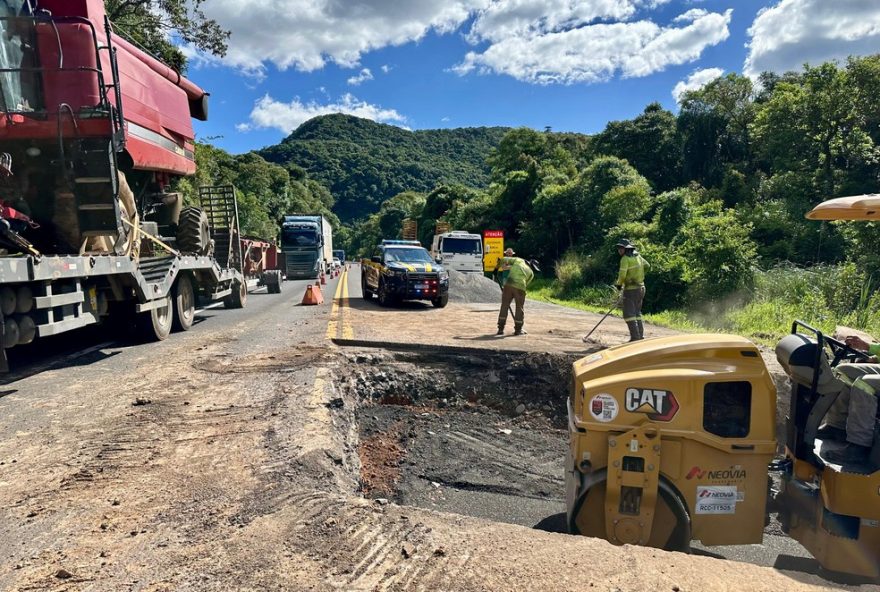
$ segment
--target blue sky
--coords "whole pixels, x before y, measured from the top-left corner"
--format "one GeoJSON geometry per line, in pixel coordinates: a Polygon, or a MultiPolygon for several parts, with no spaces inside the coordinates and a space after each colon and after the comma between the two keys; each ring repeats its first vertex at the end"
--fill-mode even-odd
{"type": "Polygon", "coordinates": [[[654,100],[675,111],[674,89],[698,87],[722,72],[786,71],[811,63],[880,51],[880,2],[869,0],[536,0],[205,0],[204,12],[232,32],[229,54],[221,60],[186,50],[191,57],[189,76],[212,94],[210,121],[197,124],[197,136],[238,154],[278,142],[298,125],[318,113],[344,112],[412,129],[476,126],[524,126],[590,133],[600,131],[608,121],[633,117],[654,100]]]}

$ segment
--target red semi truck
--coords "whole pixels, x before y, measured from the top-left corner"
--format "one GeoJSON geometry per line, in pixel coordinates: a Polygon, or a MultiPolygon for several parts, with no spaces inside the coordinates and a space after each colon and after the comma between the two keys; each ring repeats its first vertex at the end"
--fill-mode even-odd
{"type": "Polygon", "coordinates": [[[8,370],[6,351],[16,345],[110,319],[128,321],[148,339],[165,339],[173,327],[184,331],[192,325],[197,296],[223,300],[228,307],[243,307],[247,296],[234,187],[201,187],[199,207],[186,206],[181,195],[172,191],[174,179],[195,173],[193,119],[207,118],[207,93],[166,65],[114,33],[101,0],[29,0],[0,7],[0,295],[0,370],[8,370]]]}

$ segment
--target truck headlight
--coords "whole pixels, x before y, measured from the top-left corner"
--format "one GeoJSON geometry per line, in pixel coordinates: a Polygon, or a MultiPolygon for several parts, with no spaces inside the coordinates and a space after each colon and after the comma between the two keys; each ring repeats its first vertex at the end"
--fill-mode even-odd
{"type": "Polygon", "coordinates": [[[439,280],[442,282],[447,282],[449,278],[448,272],[444,271],[443,271],[439,273],[439,280]]]}

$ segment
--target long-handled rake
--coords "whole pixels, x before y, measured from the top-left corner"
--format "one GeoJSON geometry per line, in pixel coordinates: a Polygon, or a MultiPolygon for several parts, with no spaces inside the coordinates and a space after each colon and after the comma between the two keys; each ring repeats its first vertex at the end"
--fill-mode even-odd
{"type": "Polygon", "coordinates": [[[615,301],[609,309],[604,315],[588,333],[583,337],[582,341],[586,343],[586,342],[590,341],[590,337],[593,333],[604,321],[618,306],[620,302],[620,294],[615,299],[615,301]]]}

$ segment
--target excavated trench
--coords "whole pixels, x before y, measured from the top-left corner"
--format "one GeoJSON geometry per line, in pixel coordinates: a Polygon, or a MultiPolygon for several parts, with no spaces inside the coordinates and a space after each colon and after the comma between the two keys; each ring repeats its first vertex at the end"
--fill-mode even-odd
{"type": "Polygon", "coordinates": [[[348,373],[337,381],[347,400],[356,402],[355,418],[358,425],[361,492],[367,497],[388,499],[397,503],[553,530],[561,529],[564,506],[563,462],[567,449],[566,407],[573,357],[547,354],[504,353],[487,351],[462,353],[435,348],[412,352],[349,353],[348,373]]]}

